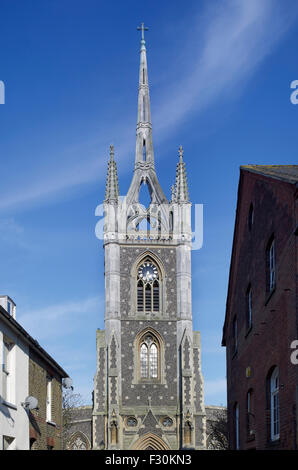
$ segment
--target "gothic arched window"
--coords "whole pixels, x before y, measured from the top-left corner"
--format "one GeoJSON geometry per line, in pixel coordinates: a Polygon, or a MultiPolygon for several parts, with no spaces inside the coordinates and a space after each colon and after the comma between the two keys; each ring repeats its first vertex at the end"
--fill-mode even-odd
{"type": "Polygon", "coordinates": [[[67,442],[67,449],[70,450],[90,450],[90,443],[86,435],[80,431],[78,431],[71,435],[67,442]]]}
{"type": "Polygon", "coordinates": [[[146,312],[144,313],[159,312],[160,310],[160,277],[159,270],[150,258],[146,258],[140,265],[138,269],[137,280],[137,308],[138,312],[146,312]]]}
{"type": "Polygon", "coordinates": [[[118,433],[117,424],[114,420],[111,424],[111,444],[116,445],[118,441],[118,433]]]}
{"type": "Polygon", "coordinates": [[[159,379],[160,357],[160,346],[158,341],[153,334],[147,333],[141,338],[139,348],[140,370],[140,379],[159,379]]]}

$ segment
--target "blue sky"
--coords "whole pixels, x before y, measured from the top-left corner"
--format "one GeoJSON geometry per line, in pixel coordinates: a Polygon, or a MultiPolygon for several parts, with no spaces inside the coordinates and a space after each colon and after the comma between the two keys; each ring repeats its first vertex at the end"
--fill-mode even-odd
{"type": "Polygon", "coordinates": [[[110,143],[114,144],[120,182],[120,193],[125,194],[131,181],[134,160],[140,35],[135,28],[143,21],[151,28],[146,35],[155,157],[159,179],[167,196],[174,181],[179,145],[183,145],[192,202],[204,204],[204,244],[201,250],[193,251],[193,306],[194,328],[202,331],[202,359],[207,404],[225,404],[225,350],[220,346],[224,314],[240,164],[297,164],[298,107],[290,103],[290,82],[298,78],[298,4],[293,0],[276,1],[272,0],[157,1],[43,0],[2,0],[0,8],[0,79],[5,83],[6,101],[0,108],[0,151],[1,173],[0,222],[0,292],[11,296],[17,302],[17,319],[68,372],[86,403],[90,402],[95,364],[95,329],[104,327],[104,299],[103,248],[94,233],[96,223],[95,208],[104,198],[106,168],[110,143]]]}

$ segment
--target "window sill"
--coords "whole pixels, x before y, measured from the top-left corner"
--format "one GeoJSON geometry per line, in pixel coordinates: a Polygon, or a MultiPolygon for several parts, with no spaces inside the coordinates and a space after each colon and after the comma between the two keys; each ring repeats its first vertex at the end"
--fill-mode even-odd
{"type": "Polygon", "coordinates": [[[17,406],[16,405],[6,401],[7,400],[2,399],[1,402],[1,404],[5,405],[7,407],[12,409],[17,410],[17,406]]]}
{"type": "Polygon", "coordinates": [[[48,424],[54,427],[57,427],[57,424],[54,422],[48,420],[46,421],[47,423],[48,424]]]}
{"type": "Polygon", "coordinates": [[[271,291],[267,293],[267,296],[265,300],[265,307],[268,304],[271,298],[276,290],[276,286],[274,286],[271,291]]]}

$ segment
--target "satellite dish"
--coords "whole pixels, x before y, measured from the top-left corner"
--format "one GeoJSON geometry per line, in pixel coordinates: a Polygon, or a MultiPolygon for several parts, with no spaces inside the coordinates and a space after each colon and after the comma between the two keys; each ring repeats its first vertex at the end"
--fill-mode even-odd
{"type": "Polygon", "coordinates": [[[71,378],[69,377],[67,377],[63,379],[62,383],[64,388],[69,389],[73,389],[73,385],[72,387],[73,382],[71,378]]]}
{"type": "Polygon", "coordinates": [[[27,410],[32,410],[37,408],[38,406],[38,401],[35,397],[31,396],[28,396],[22,404],[23,407],[27,410]]]}

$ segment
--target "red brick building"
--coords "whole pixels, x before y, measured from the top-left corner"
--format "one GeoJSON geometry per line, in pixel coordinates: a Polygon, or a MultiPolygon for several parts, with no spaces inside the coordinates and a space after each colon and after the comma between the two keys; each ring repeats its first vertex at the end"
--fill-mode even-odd
{"type": "Polygon", "coordinates": [[[298,226],[298,165],[250,165],[240,167],[240,176],[236,216],[222,345],[226,347],[228,399],[229,440],[231,449],[298,449],[298,353],[298,304],[297,300],[298,226]]]}

